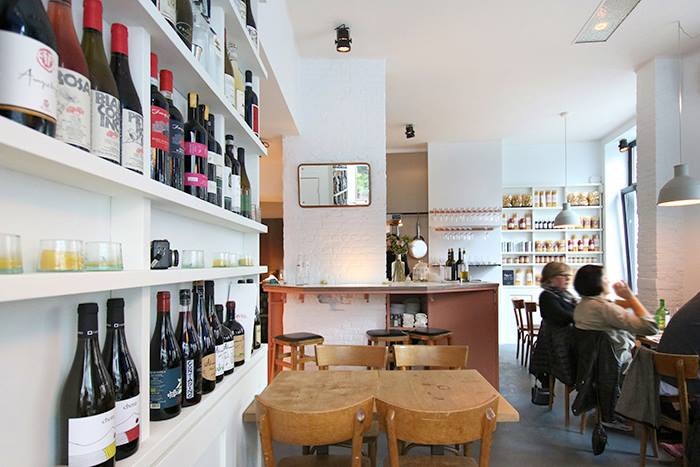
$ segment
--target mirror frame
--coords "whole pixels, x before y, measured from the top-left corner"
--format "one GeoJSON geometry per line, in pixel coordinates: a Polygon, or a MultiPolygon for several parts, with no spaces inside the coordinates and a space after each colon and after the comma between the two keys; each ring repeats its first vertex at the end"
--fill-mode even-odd
{"type": "Polygon", "coordinates": [[[312,162],[299,164],[297,168],[297,191],[298,205],[302,208],[365,208],[371,206],[372,202],[372,186],[371,177],[372,173],[371,164],[368,162],[354,161],[356,162],[312,162]],[[368,197],[368,204],[364,205],[301,205],[301,187],[300,187],[301,171],[302,167],[307,166],[318,166],[320,165],[328,165],[332,166],[339,165],[366,165],[368,169],[369,190],[368,197]]]}

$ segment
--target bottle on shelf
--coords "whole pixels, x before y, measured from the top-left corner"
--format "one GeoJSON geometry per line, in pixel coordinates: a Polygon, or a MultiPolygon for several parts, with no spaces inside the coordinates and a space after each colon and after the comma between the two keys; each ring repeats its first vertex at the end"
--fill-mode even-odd
{"type": "Polygon", "coordinates": [[[235,107],[242,118],[245,116],[245,81],[239,65],[238,58],[237,45],[232,42],[229,53],[234,74],[235,84],[235,107]]]}
{"type": "Polygon", "coordinates": [[[237,148],[238,154],[238,160],[241,170],[240,181],[241,179],[241,215],[252,219],[252,209],[251,186],[245,167],[245,150],[242,146],[237,148]]]}
{"type": "Polygon", "coordinates": [[[252,71],[246,69],[245,76],[245,120],[255,135],[259,137],[259,115],[258,98],[252,87],[252,71]]]}
{"type": "Polygon", "coordinates": [[[169,144],[170,172],[169,177],[172,187],[184,192],[185,147],[184,149],[184,123],[182,115],[174,104],[172,99],[173,91],[173,75],[172,71],[165,69],[160,70],[160,89],[167,102],[169,111],[169,144]]]}
{"type": "Polygon", "coordinates": [[[215,312],[214,281],[207,280],[205,283],[205,306],[207,317],[211,326],[215,345],[216,365],[215,373],[216,375],[216,382],[218,383],[222,381],[224,377],[224,372],[226,356],[224,340],[221,331],[221,324],[215,312]]]}
{"type": "Polygon", "coordinates": [[[206,394],[214,390],[216,386],[216,345],[211,325],[207,316],[207,312],[205,304],[204,281],[197,281],[193,284],[194,288],[192,296],[193,304],[193,316],[195,320],[196,331],[200,339],[200,347],[202,350],[202,393],[206,394]]]}
{"type": "Polygon", "coordinates": [[[242,21],[245,22],[246,18],[247,9],[246,0],[234,0],[237,5],[238,9],[238,13],[242,21]]]}
{"type": "Polygon", "coordinates": [[[91,148],[90,88],[89,71],[76,32],[73,21],[71,0],[50,0],[47,9],[48,17],[55,35],[58,55],[58,76],[56,92],[57,106],[57,113],[55,134],[56,138],[66,143],[89,152],[91,148]]]}
{"type": "MultiPolygon", "coordinates": [[[[224,56],[224,93],[225,101],[235,109],[236,109],[236,90],[235,75],[231,61],[229,51],[229,47],[225,45],[224,56]]],[[[225,44],[227,44],[227,33],[225,30],[225,44]]]]}
{"type": "Polygon", "coordinates": [[[215,126],[216,128],[215,116],[210,113],[208,123],[209,135],[210,141],[214,141],[214,153],[209,155],[210,159],[214,162],[215,167],[216,199],[216,204],[221,207],[223,207],[223,190],[224,170],[225,162],[222,147],[216,139],[215,126]]]}
{"type": "Polygon", "coordinates": [[[209,113],[208,106],[200,103],[199,108],[199,115],[201,115],[200,123],[207,133],[207,158],[206,163],[207,185],[207,195],[206,200],[212,204],[216,204],[216,166],[214,162],[216,146],[214,140],[211,135],[209,125],[209,113]]]}
{"type": "Polygon", "coordinates": [[[235,358],[234,335],[232,331],[224,324],[223,310],[224,311],[223,305],[217,304],[215,308],[216,317],[221,325],[221,334],[224,341],[224,375],[229,375],[233,373],[234,369],[235,358]]]}
{"type": "Polygon", "coordinates": [[[261,346],[261,339],[262,329],[259,309],[257,305],[256,306],[254,318],[254,323],[253,330],[254,328],[253,337],[253,342],[252,346],[253,350],[258,350],[261,346]]]}
{"type": "Polygon", "coordinates": [[[243,327],[236,319],[236,303],[232,299],[226,302],[227,319],[225,326],[233,332],[234,338],[234,366],[242,366],[245,362],[245,332],[243,327]]]}
{"type": "Polygon", "coordinates": [[[241,171],[241,166],[237,159],[236,155],[233,135],[226,135],[226,148],[225,161],[227,170],[230,170],[229,185],[229,191],[230,203],[227,209],[235,213],[241,214],[241,179],[240,175],[241,171]]]}
{"type": "Polygon", "coordinates": [[[445,265],[445,271],[444,280],[449,281],[453,280],[453,276],[452,274],[454,262],[453,250],[450,247],[448,250],[448,254],[447,259],[445,265]]]}
{"type": "Polygon", "coordinates": [[[113,466],[116,449],[115,440],[115,398],[112,381],[100,352],[98,334],[98,307],[96,303],[83,303],[78,306],[78,330],[76,352],[61,395],[59,412],[60,426],[60,454],[62,464],[77,465],[88,465],[113,466]]]}
{"type": "Polygon", "coordinates": [[[453,267],[453,280],[461,280],[461,272],[464,266],[464,262],[462,256],[462,249],[458,247],[458,258],[453,267]]]}
{"type": "Polygon", "coordinates": [[[159,90],[158,56],[151,52],[151,162],[151,178],[163,184],[170,185],[170,159],[169,155],[170,147],[170,137],[169,133],[170,123],[170,116],[169,105],[166,99],[159,90]]]}
{"type": "Polygon", "coordinates": [[[120,145],[121,165],[142,175],[144,163],[143,132],[143,116],[142,107],[131,76],[128,55],[128,28],[122,24],[114,23],[111,27],[111,55],[110,68],[116,83],[120,98],[121,112],[120,145]]]}
{"type": "Polygon", "coordinates": [[[4,79],[0,80],[0,115],[47,135],[54,136],[56,131],[58,74],[59,61],[56,40],[41,0],[24,0],[12,2],[4,2],[0,10],[0,52],[4,79]],[[33,77],[35,79],[8,79],[9,76],[33,77]]]}
{"type": "Polygon", "coordinates": [[[202,355],[200,345],[200,340],[195,328],[191,310],[191,294],[189,289],[181,289],[179,292],[179,314],[178,323],[175,331],[177,336],[180,350],[182,355],[181,368],[183,382],[182,385],[182,407],[187,407],[195,405],[201,401],[202,393],[202,355]]]}
{"type": "Polygon", "coordinates": [[[193,12],[190,0],[177,0],[176,5],[176,30],[181,40],[182,40],[190,51],[192,47],[193,17],[193,12]]]}
{"type": "Polygon", "coordinates": [[[192,7],[193,22],[192,37],[192,52],[199,63],[204,66],[207,62],[207,57],[209,53],[208,49],[209,33],[209,24],[207,19],[203,13],[203,4],[202,0],[193,0],[192,7]]]}
{"type": "Polygon", "coordinates": [[[207,175],[208,135],[206,130],[200,122],[198,99],[198,94],[190,92],[188,95],[188,120],[185,126],[184,144],[185,154],[184,181],[185,191],[189,194],[206,201],[207,189],[207,175]]]}
{"type": "Polygon", "coordinates": [[[125,333],[124,310],[124,298],[112,298],[107,301],[107,325],[106,338],[102,353],[103,359],[112,382],[115,396],[116,460],[124,459],[132,455],[138,450],[140,434],[140,389],[137,369],[129,350],[125,333]]]}
{"type": "Polygon", "coordinates": [[[659,301],[659,307],[655,313],[655,320],[659,330],[662,331],[665,329],[666,323],[666,316],[668,313],[666,306],[665,299],[661,298],[659,301]]]}
{"type": "Polygon", "coordinates": [[[176,26],[177,18],[177,4],[176,0],[153,0],[153,2],[158,8],[160,12],[166,20],[169,25],[174,29],[177,30],[176,26]]]}
{"type": "Polygon", "coordinates": [[[207,68],[210,76],[214,81],[216,88],[223,89],[224,85],[223,81],[224,73],[224,51],[222,39],[209,23],[209,50],[207,68]]]}
{"type": "Polygon", "coordinates": [[[89,69],[91,86],[91,151],[96,155],[116,164],[120,164],[120,146],[121,108],[119,92],[106,58],[102,32],[102,2],[98,0],[85,0],[84,4],[82,48],[89,69]]]}
{"type": "Polygon", "coordinates": [[[150,342],[150,421],[166,420],[177,416],[181,410],[181,390],[182,386],[181,369],[181,353],[171,325],[170,310],[170,293],[166,291],[157,292],[157,317],[154,332],[150,342]]]}
{"type": "Polygon", "coordinates": [[[258,36],[256,24],[254,19],[253,12],[251,7],[250,0],[245,0],[246,4],[246,17],[245,15],[246,22],[246,27],[251,40],[255,47],[258,48],[258,36]]]}

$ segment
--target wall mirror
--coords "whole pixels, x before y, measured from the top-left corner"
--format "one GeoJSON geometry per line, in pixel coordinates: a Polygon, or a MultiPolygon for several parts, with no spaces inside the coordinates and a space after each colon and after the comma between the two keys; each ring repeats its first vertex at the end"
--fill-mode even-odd
{"type": "Polygon", "coordinates": [[[298,168],[298,183],[299,203],[300,207],[348,207],[369,206],[371,202],[370,187],[370,165],[366,163],[320,163],[316,164],[300,164],[298,168]]]}

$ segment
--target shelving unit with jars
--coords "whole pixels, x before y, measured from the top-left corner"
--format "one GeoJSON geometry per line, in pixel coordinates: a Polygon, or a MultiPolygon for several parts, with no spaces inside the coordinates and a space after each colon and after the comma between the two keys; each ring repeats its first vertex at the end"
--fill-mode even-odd
{"type": "MultiPolygon", "coordinates": [[[[104,47],[109,58],[110,25],[116,22],[127,25],[131,74],[143,111],[144,171],[137,173],[0,116],[0,204],[1,232],[20,236],[23,274],[0,275],[0,351],[3,355],[4,390],[1,407],[6,419],[19,421],[0,441],[4,465],[56,465],[60,448],[57,441],[59,400],[75,352],[78,303],[95,302],[99,305],[99,346],[104,342],[107,299],[119,297],[125,300],[124,318],[126,339],[139,376],[140,447],[134,455],[116,462],[116,466],[187,465],[254,465],[259,459],[258,439],[244,428],[241,415],[251,401],[266,385],[266,346],[252,353],[253,318],[259,298],[258,277],[268,269],[259,263],[259,236],[268,230],[254,215],[246,217],[151,179],[151,112],[150,53],[157,53],[160,69],[170,69],[174,77],[173,103],[187,119],[185,96],[194,91],[215,117],[216,140],[224,147],[224,136],[231,133],[237,146],[245,149],[245,166],[250,180],[252,205],[259,204],[259,157],[267,153],[261,141],[230,100],[224,88],[224,76],[214,76],[199,62],[151,0],[103,0],[104,47]],[[191,289],[193,280],[215,280],[215,304],[235,299],[238,319],[245,329],[245,363],[224,379],[212,393],[204,395],[201,402],[167,421],[149,421],[149,344],[156,321],[156,292],[170,291],[173,327],[177,321],[178,289],[191,289]],[[124,270],[109,272],[36,273],[42,239],[71,239],[120,242],[124,270]],[[204,250],[205,268],[151,270],[150,241],[167,239],[175,250],[204,250]],[[214,268],[213,259],[216,252],[235,252],[246,261],[214,268]]],[[[267,74],[261,58],[262,46],[250,38],[236,0],[211,1],[211,29],[236,44],[240,69],[253,71],[255,92],[267,74]]],[[[74,0],[72,14],[80,39],[83,2],[74,0]]]]}
{"type": "Polygon", "coordinates": [[[604,264],[603,227],[603,187],[600,183],[564,186],[520,186],[504,187],[501,226],[502,241],[501,248],[503,275],[503,286],[508,287],[538,287],[542,267],[548,262],[559,261],[569,264],[574,270],[585,264],[604,264]],[[567,229],[555,229],[553,225],[554,219],[560,211],[565,200],[569,201],[571,209],[579,215],[580,223],[578,227],[567,229]]]}

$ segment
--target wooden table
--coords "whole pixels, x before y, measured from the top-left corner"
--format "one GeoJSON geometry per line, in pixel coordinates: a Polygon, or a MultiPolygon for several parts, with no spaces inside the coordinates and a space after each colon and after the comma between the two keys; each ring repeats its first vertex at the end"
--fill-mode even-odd
{"type": "Polygon", "coordinates": [[[661,331],[656,334],[649,336],[638,336],[637,339],[644,345],[651,348],[651,349],[656,350],[661,338],[663,335],[663,331],[661,331]]]}
{"type": "MultiPolygon", "coordinates": [[[[380,370],[363,370],[361,371],[283,371],[270,383],[260,396],[266,403],[289,410],[302,411],[328,410],[357,403],[369,397],[376,397],[391,403],[422,410],[435,411],[447,411],[463,409],[479,405],[498,393],[477,370],[388,371],[380,370]]],[[[497,422],[519,422],[519,414],[511,404],[500,395],[497,415],[497,422]]],[[[255,422],[255,414],[253,405],[253,410],[245,410],[244,421],[255,422]]]]}

